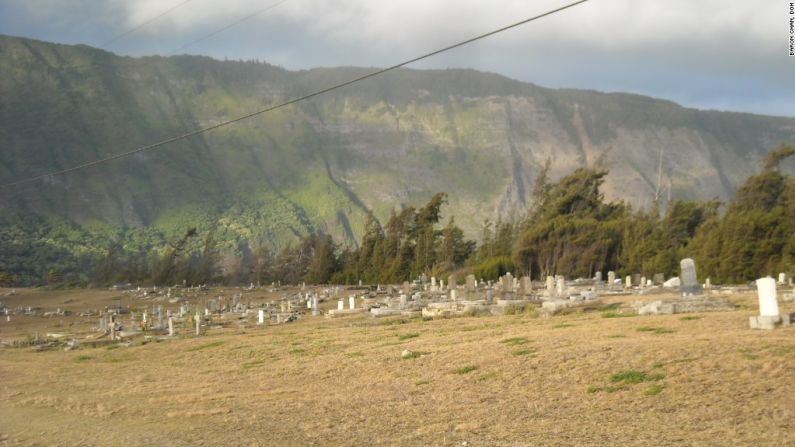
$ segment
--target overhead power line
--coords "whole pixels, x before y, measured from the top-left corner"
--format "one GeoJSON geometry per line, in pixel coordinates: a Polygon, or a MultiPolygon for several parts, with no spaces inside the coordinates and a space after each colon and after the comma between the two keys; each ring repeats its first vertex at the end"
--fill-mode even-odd
{"type": "Polygon", "coordinates": [[[276,7],[290,0],[282,0],[256,11],[222,27],[210,33],[185,44],[169,53],[171,55],[181,51],[193,45],[216,35],[245,21],[255,17],[276,7]]]}
{"type": "Polygon", "coordinates": [[[136,31],[149,24],[166,15],[190,2],[194,0],[184,0],[184,1],[163,12],[158,15],[147,20],[117,35],[111,38],[97,47],[99,48],[104,48],[108,45],[136,31]]]}
{"type": "Polygon", "coordinates": [[[4,189],[39,180],[53,176],[66,174],[104,163],[123,158],[139,153],[156,149],[177,141],[198,135],[285,107],[326,93],[382,74],[413,63],[494,35],[560,12],[586,2],[589,0],[580,0],[569,4],[468,39],[428,53],[385,68],[376,70],[341,83],[315,91],[245,115],[154,143],[104,158],[84,163],[68,168],[34,176],[22,180],[0,185],[4,189]]]}

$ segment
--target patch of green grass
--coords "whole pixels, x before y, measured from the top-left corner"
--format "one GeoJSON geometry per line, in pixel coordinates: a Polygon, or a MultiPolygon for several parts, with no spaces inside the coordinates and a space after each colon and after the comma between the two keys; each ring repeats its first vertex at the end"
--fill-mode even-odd
{"type": "Polygon", "coordinates": [[[587,392],[591,394],[601,392],[603,391],[608,393],[612,393],[626,389],[626,387],[621,385],[619,386],[608,386],[604,387],[590,386],[588,387],[587,392]]]}
{"type": "Polygon", "coordinates": [[[251,368],[265,364],[265,360],[259,360],[255,361],[249,362],[242,364],[242,369],[246,370],[251,368]]]}
{"type": "Polygon", "coordinates": [[[409,355],[402,356],[402,359],[406,360],[411,359],[413,359],[421,357],[421,356],[429,354],[429,352],[417,351],[413,351],[408,354],[409,355]]]}
{"type": "Polygon", "coordinates": [[[289,354],[297,356],[301,356],[305,354],[306,351],[303,349],[293,349],[287,352],[289,353],[289,354]]]}
{"type": "Polygon", "coordinates": [[[663,390],[664,386],[659,384],[653,384],[646,388],[643,393],[648,396],[653,396],[658,394],[663,390]]]}
{"type": "Polygon", "coordinates": [[[452,371],[453,373],[461,375],[469,373],[478,369],[478,366],[474,365],[468,365],[461,367],[457,368],[452,371]]]}
{"type": "Polygon", "coordinates": [[[105,348],[108,350],[112,350],[117,349],[121,346],[118,344],[113,344],[115,345],[110,345],[105,348]]]}
{"type": "Polygon", "coordinates": [[[687,321],[698,320],[702,318],[702,316],[684,316],[680,318],[680,320],[685,321],[687,321]]]}
{"type": "Polygon", "coordinates": [[[415,383],[416,386],[420,386],[430,384],[431,382],[431,380],[425,379],[424,380],[420,380],[416,382],[415,383]]]}
{"type": "Polygon", "coordinates": [[[610,335],[606,338],[626,338],[626,335],[619,334],[613,334],[615,335],[610,335]]]}
{"type": "Polygon", "coordinates": [[[566,323],[562,323],[553,326],[554,329],[564,328],[573,327],[574,325],[566,323]]]}
{"type": "Polygon", "coordinates": [[[535,349],[524,349],[520,350],[517,350],[512,352],[511,354],[515,356],[520,356],[533,355],[537,352],[536,351],[535,349]]]}
{"type": "Polygon", "coordinates": [[[202,345],[197,346],[187,349],[188,352],[198,351],[201,350],[219,346],[223,345],[225,343],[222,339],[217,341],[213,342],[202,345]]]}
{"type": "Polygon", "coordinates": [[[345,355],[352,358],[357,357],[364,357],[365,355],[363,352],[359,351],[355,352],[348,353],[345,355]]]}
{"type": "Polygon", "coordinates": [[[613,374],[610,378],[610,382],[617,383],[622,382],[626,384],[630,384],[641,383],[647,380],[647,376],[645,372],[634,370],[627,370],[617,373],[613,374]]]}
{"type": "Polygon", "coordinates": [[[398,335],[398,340],[402,341],[411,339],[419,337],[421,335],[418,333],[406,333],[408,334],[404,334],[398,335]]]}
{"type": "Polygon", "coordinates": [[[623,313],[612,311],[606,311],[601,314],[602,318],[615,318],[634,317],[638,315],[634,313],[623,313]]]}
{"type": "Polygon", "coordinates": [[[665,328],[661,327],[657,327],[643,326],[645,327],[641,327],[637,328],[637,331],[642,332],[651,332],[655,334],[667,334],[675,332],[673,329],[665,328]]]}
{"type": "Polygon", "coordinates": [[[76,358],[76,361],[86,361],[94,359],[94,357],[92,356],[85,355],[81,355],[76,358]]]}
{"type": "Polygon", "coordinates": [[[515,337],[511,338],[505,339],[499,342],[510,346],[521,345],[528,343],[529,341],[527,337],[515,337]]]}
{"type": "Polygon", "coordinates": [[[478,382],[484,382],[494,378],[497,376],[496,372],[491,372],[489,373],[480,375],[476,380],[478,382]]]}

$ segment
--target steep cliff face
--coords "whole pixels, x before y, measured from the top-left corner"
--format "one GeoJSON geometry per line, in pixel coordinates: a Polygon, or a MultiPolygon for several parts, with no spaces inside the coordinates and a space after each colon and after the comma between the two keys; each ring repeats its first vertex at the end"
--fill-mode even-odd
{"type": "MultiPolygon", "coordinates": [[[[366,213],[373,211],[382,220],[395,208],[423,203],[436,191],[447,191],[451,200],[446,212],[473,236],[483,219],[522,214],[530,202],[533,182],[548,159],[552,179],[579,167],[603,164],[611,169],[604,189],[608,198],[647,207],[657,192],[664,198],[727,199],[739,183],[756,169],[760,156],[780,143],[795,141],[795,119],[687,109],[670,102],[635,95],[547,89],[495,75],[467,70],[401,70],[159,149],[20,188],[0,198],[4,212],[62,217],[84,225],[147,226],[176,230],[192,223],[218,225],[231,247],[242,242],[279,246],[296,236],[318,229],[349,240],[360,234],[366,213]]],[[[210,125],[368,72],[364,68],[329,68],[292,72],[262,63],[212,60],[204,57],[126,58],[84,46],[68,46],[0,36],[0,180],[4,183],[120,152],[210,125]]]]}

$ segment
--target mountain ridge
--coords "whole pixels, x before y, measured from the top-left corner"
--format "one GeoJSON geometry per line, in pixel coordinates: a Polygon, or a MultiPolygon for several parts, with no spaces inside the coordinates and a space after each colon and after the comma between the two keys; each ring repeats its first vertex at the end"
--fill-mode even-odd
{"type": "MultiPolygon", "coordinates": [[[[423,70],[401,69],[265,115],[160,149],[45,182],[1,204],[3,212],[62,218],[81,226],[93,223],[132,228],[154,227],[175,235],[192,221],[210,227],[226,222],[230,250],[243,244],[264,243],[276,248],[303,234],[320,231],[354,243],[370,211],[383,221],[392,210],[425,202],[437,190],[451,195],[445,215],[452,215],[472,238],[483,220],[522,214],[532,201],[532,184],[548,159],[552,179],[579,167],[603,163],[611,170],[604,187],[607,198],[628,201],[636,207],[648,207],[658,187],[658,159],[662,152],[664,199],[729,199],[737,185],[755,170],[762,155],[779,144],[795,141],[795,118],[685,108],[671,101],[630,93],[548,88],[470,69],[423,70]]],[[[0,133],[4,140],[0,166],[2,183],[80,163],[211,125],[371,71],[363,67],[318,68],[292,71],[262,62],[220,61],[205,56],[127,57],[83,45],[64,45],[0,35],[0,133]],[[63,70],[61,66],[88,67],[63,70]]]]}

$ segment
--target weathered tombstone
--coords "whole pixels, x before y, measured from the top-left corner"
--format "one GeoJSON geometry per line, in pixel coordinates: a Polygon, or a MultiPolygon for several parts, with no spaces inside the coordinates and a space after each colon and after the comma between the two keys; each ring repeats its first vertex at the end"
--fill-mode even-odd
{"type": "Polygon", "coordinates": [[[434,276],[432,276],[431,279],[431,287],[435,288],[437,285],[436,277],[434,276]]]}
{"type": "Polygon", "coordinates": [[[488,304],[492,304],[493,302],[493,290],[491,289],[487,289],[486,294],[486,301],[488,304]]]}
{"type": "Polygon", "coordinates": [[[564,276],[562,275],[556,275],[555,278],[556,292],[558,297],[564,297],[566,293],[566,281],[564,276]]]}
{"type": "Polygon", "coordinates": [[[194,316],[195,323],[195,327],[196,335],[199,336],[200,334],[201,317],[199,313],[197,312],[194,316]]]}
{"type": "Polygon", "coordinates": [[[776,284],[772,278],[768,277],[756,280],[759,303],[759,312],[760,316],[768,316],[775,317],[780,315],[777,299],[776,284]]]}
{"type": "Polygon", "coordinates": [[[350,296],[349,299],[349,309],[351,310],[355,309],[355,298],[354,296],[350,296]]]}
{"type": "Polygon", "coordinates": [[[661,273],[657,273],[653,275],[653,284],[656,285],[661,285],[665,282],[665,278],[664,274],[661,273]]]}
{"type": "MultiPolygon", "coordinates": [[[[774,329],[777,324],[782,323],[782,319],[780,314],[777,300],[776,281],[770,277],[757,279],[756,281],[759,303],[759,316],[750,317],[749,321],[751,329],[774,329]]],[[[791,324],[788,313],[783,323],[787,325],[791,324]]]]}
{"type": "Polygon", "coordinates": [[[627,275],[625,278],[625,288],[630,289],[631,289],[633,283],[632,282],[632,277],[631,275],[627,275]]]}
{"type": "Polygon", "coordinates": [[[596,271],[594,277],[594,281],[598,282],[596,283],[601,283],[603,280],[601,271],[596,271]]]}
{"type": "Polygon", "coordinates": [[[546,279],[546,283],[547,295],[550,297],[556,297],[555,278],[552,276],[547,276],[546,279]]]}
{"type": "Polygon", "coordinates": [[[401,294],[399,297],[400,303],[400,307],[401,309],[405,309],[407,306],[408,298],[406,294],[401,294]]]}
{"type": "Polygon", "coordinates": [[[410,283],[408,281],[404,281],[402,287],[403,294],[408,295],[412,294],[411,293],[412,288],[410,283]]]}
{"type": "Polygon", "coordinates": [[[697,279],[695,262],[690,258],[681,259],[680,266],[681,290],[682,296],[687,296],[702,295],[703,293],[702,286],[699,284],[697,279]]]}
{"type": "Polygon", "coordinates": [[[456,289],[451,289],[450,292],[450,297],[452,301],[456,301],[457,299],[457,293],[456,289]]]}
{"type": "Polygon", "coordinates": [[[174,336],[174,330],[173,317],[169,317],[168,320],[168,332],[169,336],[174,336]]]}
{"type": "Polygon", "coordinates": [[[608,271],[607,278],[608,278],[607,281],[609,286],[612,287],[615,285],[616,275],[614,271],[608,271]]]}
{"type": "Polygon", "coordinates": [[[466,276],[466,288],[468,292],[472,292],[476,291],[477,287],[477,283],[474,275],[472,274],[466,276]]]}
{"type": "Polygon", "coordinates": [[[337,309],[341,311],[344,310],[344,300],[338,300],[338,304],[337,309]]]}
{"type": "Polygon", "coordinates": [[[526,295],[530,295],[532,292],[532,286],[531,279],[527,276],[523,276],[520,280],[519,287],[520,295],[524,296],[526,295]]]}
{"type": "Polygon", "coordinates": [[[641,288],[647,287],[646,286],[646,278],[645,276],[641,276],[639,284],[641,288]]]}
{"type": "Polygon", "coordinates": [[[263,309],[259,309],[258,312],[258,324],[262,325],[263,324],[265,323],[265,313],[263,309]]]}
{"type": "Polygon", "coordinates": [[[446,289],[445,288],[444,280],[439,279],[441,280],[439,282],[440,284],[439,289],[442,290],[446,289]]]}
{"type": "Polygon", "coordinates": [[[315,296],[313,296],[311,300],[312,304],[312,315],[315,316],[319,316],[319,311],[318,298],[315,294],[315,296]]]}
{"type": "Polygon", "coordinates": [[[787,284],[787,277],[786,273],[782,272],[778,274],[778,284],[783,285],[787,284]]]}
{"type": "Polygon", "coordinates": [[[703,286],[707,289],[711,289],[711,282],[710,278],[706,278],[705,285],[703,286]]]}
{"type": "Polygon", "coordinates": [[[448,277],[448,289],[453,290],[457,288],[457,278],[455,274],[450,274],[448,277]]]}
{"type": "Polygon", "coordinates": [[[105,333],[103,332],[107,331],[107,326],[108,328],[107,322],[104,316],[100,318],[99,323],[99,331],[105,333]]]}
{"type": "Polygon", "coordinates": [[[501,292],[508,292],[512,290],[513,280],[512,282],[512,277],[510,273],[507,273],[501,277],[499,283],[501,292]]]}

